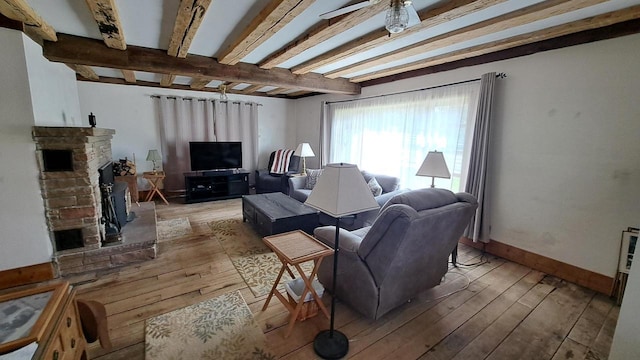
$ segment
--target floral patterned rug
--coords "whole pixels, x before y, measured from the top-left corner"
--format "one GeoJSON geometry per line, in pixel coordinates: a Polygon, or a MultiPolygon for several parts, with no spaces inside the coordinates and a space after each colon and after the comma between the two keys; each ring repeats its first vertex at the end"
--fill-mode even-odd
{"type": "MultiPolygon", "coordinates": [[[[243,222],[241,217],[216,221],[209,224],[215,238],[219,240],[225,251],[251,291],[257,297],[266,296],[270,291],[282,265],[275,254],[266,246],[259,235],[253,230],[249,224],[243,222]]],[[[306,274],[310,275],[313,268],[313,261],[300,265],[306,274]]],[[[280,282],[280,290],[284,292],[284,283],[291,280],[285,272],[280,282]]],[[[293,269],[294,275],[297,270],[293,269]]]]}
{"type": "Polygon", "coordinates": [[[266,339],[250,310],[239,291],[234,291],[209,300],[164,314],[147,320],[145,328],[145,359],[149,360],[234,359],[242,360],[247,359],[268,360],[277,358],[269,352],[266,346],[266,339]]]}
{"type": "Polygon", "coordinates": [[[191,235],[193,231],[190,223],[188,218],[175,218],[177,219],[163,220],[157,220],[157,228],[158,242],[166,241],[178,238],[185,236],[191,235]]]}

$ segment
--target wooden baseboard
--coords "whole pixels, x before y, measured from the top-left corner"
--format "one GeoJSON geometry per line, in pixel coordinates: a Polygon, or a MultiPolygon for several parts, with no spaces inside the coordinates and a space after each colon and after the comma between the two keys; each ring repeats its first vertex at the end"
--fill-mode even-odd
{"type": "Polygon", "coordinates": [[[488,243],[475,243],[471,240],[467,238],[462,238],[459,242],[466,245],[486,251],[486,252],[534,269],[545,273],[585,287],[601,293],[610,296],[613,288],[614,279],[610,277],[584,269],[556,260],[524,250],[493,240],[488,243]]]}
{"type": "Polygon", "coordinates": [[[52,263],[48,262],[19,268],[0,271],[0,289],[4,289],[17,286],[39,282],[50,280],[55,278],[55,271],[52,263]]]}

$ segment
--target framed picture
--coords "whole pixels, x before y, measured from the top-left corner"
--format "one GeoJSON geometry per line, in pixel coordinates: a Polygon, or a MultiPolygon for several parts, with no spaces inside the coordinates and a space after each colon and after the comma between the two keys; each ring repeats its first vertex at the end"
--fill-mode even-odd
{"type": "Polygon", "coordinates": [[[6,353],[27,345],[33,342],[38,342],[42,337],[44,331],[51,319],[54,311],[60,303],[68,289],[68,283],[63,283],[32,288],[2,295],[0,295],[0,354],[6,353]]]}
{"type": "Polygon", "coordinates": [[[638,233],[637,229],[629,228],[627,231],[622,231],[622,237],[620,253],[619,262],[619,266],[618,271],[623,273],[628,274],[632,263],[636,247],[638,240],[638,233]]]}

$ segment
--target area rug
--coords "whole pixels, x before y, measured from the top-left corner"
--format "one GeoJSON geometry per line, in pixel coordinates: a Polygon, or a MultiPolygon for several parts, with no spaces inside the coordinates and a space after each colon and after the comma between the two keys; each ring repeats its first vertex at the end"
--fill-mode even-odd
{"type": "Polygon", "coordinates": [[[191,235],[193,231],[190,223],[188,218],[175,218],[177,219],[161,220],[157,220],[157,233],[159,242],[172,240],[178,238],[185,236],[191,235]]]}
{"type": "MultiPolygon", "coordinates": [[[[209,225],[214,237],[219,241],[235,267],[249,288],[256,297],[267,295],[274,283],[282,264],[277,257],[264,243],[259,235],[253,230],[249,224],[243,222],[241,217],[211,222],[209,225]]],[[[306,274],[310,275],[313,268],[313,261],[300,265],[306,274]]],[[[279,286],[281,291],[284,291],[284,283],[291,280],[286,272],[281,279],[279,286]]],[[[295,275],[297,270],[292,269],[295,275]]]]}
{"type": "Polygon", "coordinates": [[[209,300],[164,314],[147,320],[145,328],[145,359],[150,360],[233,359],[277,359],[269,351],[266,345],[266,339],[239,291],[234,291],[209,300]]]}

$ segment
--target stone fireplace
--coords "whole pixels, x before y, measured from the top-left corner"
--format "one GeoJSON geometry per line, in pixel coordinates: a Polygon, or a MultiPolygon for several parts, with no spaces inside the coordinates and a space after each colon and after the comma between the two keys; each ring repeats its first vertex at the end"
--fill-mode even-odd
{"type": "Polygon", "coordinates": [[[105,168],[111,169],[112,157],[111,140],[116,131],[108,129],[72,127],[33,127],[33,137],[36,143],[36,155],[40,172],[41,191],[45,207],[45,214],[54,248],[54,262],[60,275],[77,273],[116,266],[135,261],[155,258],[156,252],[155,207],[153,203],[145,203],[134,209],[135,219],[122,228],[117,243],[106,242],[109,225],[103,216],[103,197],[100,184],[105,168]]]}

